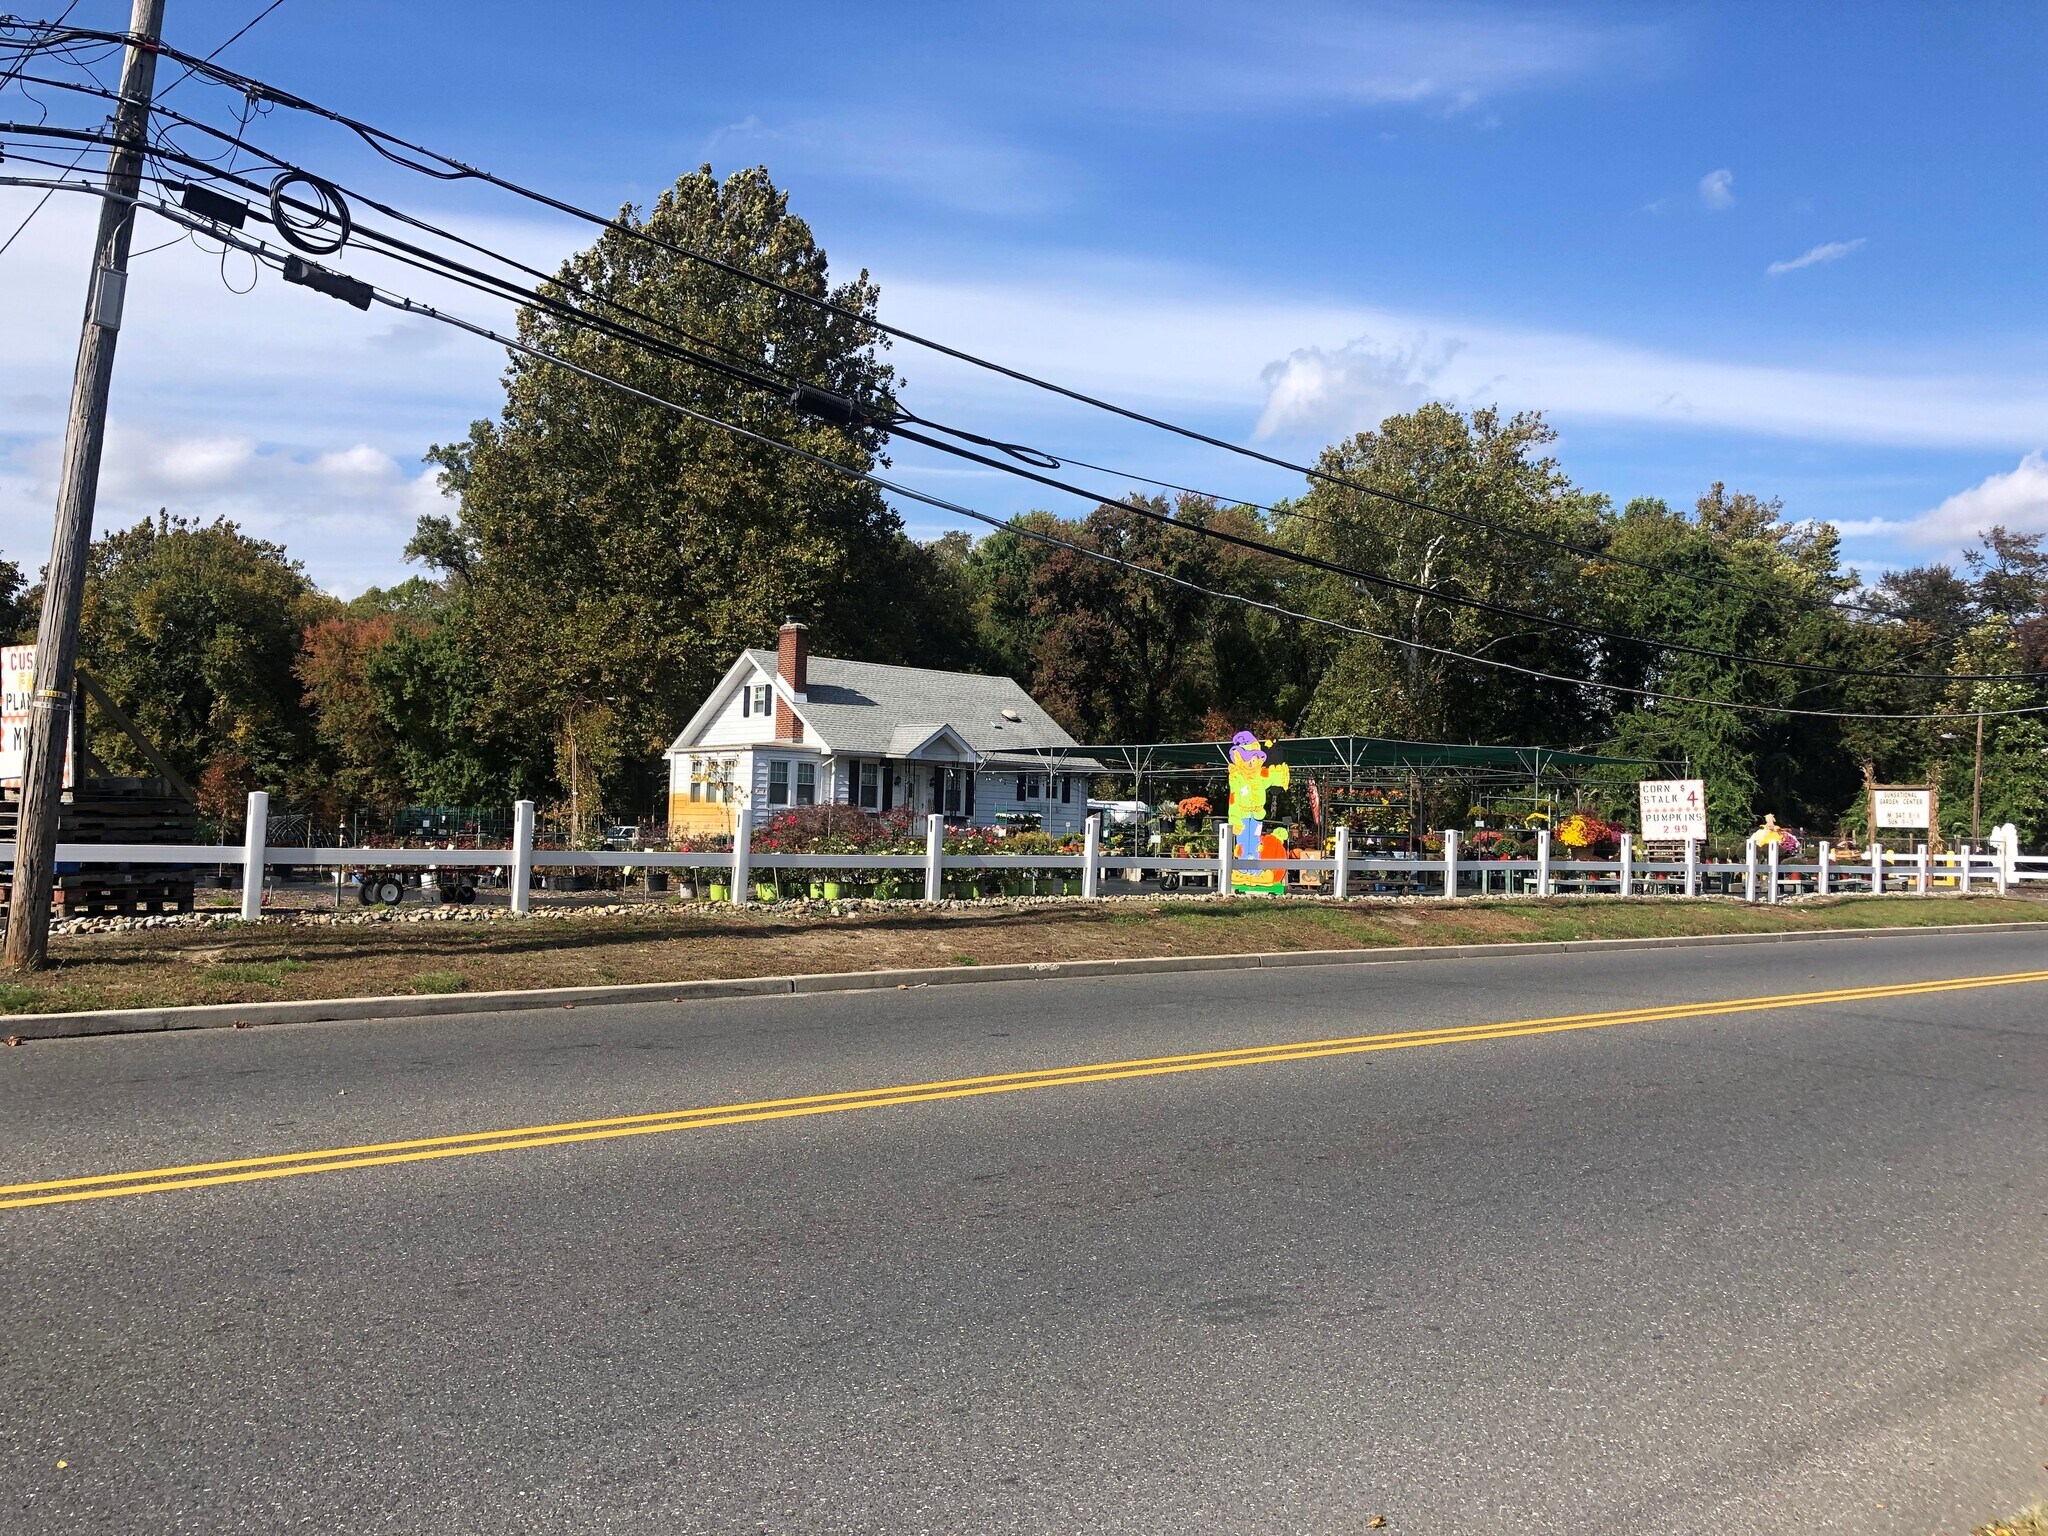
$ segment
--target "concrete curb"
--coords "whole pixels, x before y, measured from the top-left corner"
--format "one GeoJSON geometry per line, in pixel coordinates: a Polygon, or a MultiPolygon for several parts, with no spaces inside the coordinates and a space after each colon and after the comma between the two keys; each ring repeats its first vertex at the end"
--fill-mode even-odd
{"type": "Polygon", "coordinates": [[[930,968],[436,995],[409,995],[11,1016],[0,1027],[23,1040],[278,1024],[409,1019],[602,1005],[669,1003],[996,982],[1308,966],[1358,966],[1588,952],[2038,931],[2048,936],[2048,921],[1614,939],[1107,959],[964,967],[930,968]]]}

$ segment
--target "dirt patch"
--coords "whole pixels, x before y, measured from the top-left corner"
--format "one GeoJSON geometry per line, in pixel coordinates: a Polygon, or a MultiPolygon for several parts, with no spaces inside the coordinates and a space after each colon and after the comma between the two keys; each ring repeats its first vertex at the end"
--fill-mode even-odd
{"type": "Polygon", "coordinates": [[[650,907],[634,913],[547,921],[317,927],[287,922],[58,937],[52,942],[52,968],[0,985],[0,1013],[20,1013],[583,985],[1123,957],[1903,926],[2048,919],[2043,902],[2023,898],[1849,898],[1768,908],[1721,901],[1471,900],[1425,906],[1301,899],[1213,901],[1131,899],[1030,909],[903,909],[840,918],[782,915],[772,909],[718,910],[650,907]]]}

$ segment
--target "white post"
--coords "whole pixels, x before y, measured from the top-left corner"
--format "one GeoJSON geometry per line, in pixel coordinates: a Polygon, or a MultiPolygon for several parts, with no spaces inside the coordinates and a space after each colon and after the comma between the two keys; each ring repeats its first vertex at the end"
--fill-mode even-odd
{"type": "Polygon", "coordinates": [[[1696,838],[1687,837],[1684,843],[1684,895],[1689,898],[1698,896],[1698,846],[1696,838]]]}
{"type": "Polygon", "coordinates": [[[1536,894],[1540,899],[1552,895],[1550,864],[1551,860],[1551,835],[1548,829],[1539,829],[1537,833],[1536,856],[1536,894]]]}
{"type": "Polygon", "coordinates": [[[1631,895],[1633,880],[1633,834],[1625,831],[1619,835],[1619,895],[1625,898],[1631,895]]]}
{"type": "Polygon", "coordinates": [[[1885,852],[1880,842],[1873,840],[1869,850],[1871,865],[1871,890],[1874,895],[1883,893],[1884,881],[1885,852]]]}
{"type": "Polygon", "coordinates": [[[1349,862],[1351,854],[1349,825],[1341,824],[1336,828],[1334,847],[1334,866],[1331,890],[1334,897],[1339,900],[1347,899],[1349,892],[1349,862]]]}
{"type": "Polygon", "coordinates": [[[1232,893],[1232,879],[1233,857],[1232,830],[1227,820],[1216,822],[1218,833],[1217,888],[1219,894],[1228,895],[1232,893]]]}
{"type": "Polygon", "coordinates": [[[1998,856],[1992,872],[1997,896],[2004,897],[2009,893],[2009,876],[2003,846],[1999,844],[1994,844],[1994,850],[1998,856]]]}
{"type": "Polygon", "coordinates": [[[1756,844],[1753,838],[1745,840],[1745,869],[1744,882],[1745,902],[1755,903],[1757,899],[1757,867],[1756,844]]]}
{"type": "Polygon", "coordinates": [[[260,790],[250,792],[247,799],[244,857],[244,877],[242,890],[241,919],[247,922],[259,922],[262,915],[262,902],[267,844],[268,793],[260,790]]]}
{"type": "Polygon", "coordinates": [[[1102,817],[1098,813],[1089,815],[1084,821],[1084,842],[1082,872],[1082,896],[1092,900],[1100,895],[1101,868],[1100,870],[1102,817]]]}
{"type": "Polygon", "coordinates": [[[750,806],[742,803],[735,814],[733,842],[730,902],[736,906],[745,906],[750,902],[752,895],[751,842],[751,823],[750,806]]]}
{"type": "Polygon", "coordinates": [[[1931,849],[1928,843],[1923,841],[1918,854],[1916,880],[1917,894],[1924,896],[1931,893],[1931,849]]]}
{"type": "Polygon", "coordinates": [[[1818,862],[1817,871],[1816,894],[1820,896],[1830,895],[1830,869],[1831,849],[1828,841],[1822,840],[1817,845],[1818,862]]]}
{"type": "Polygon", "coordinates": [[[518,800],[514,807],[512,863],[510,873],[508,895],[511,912],[525,916],[530,911],[533,862],[535,803],[530,800],[518,800]]]}
{"type": "Polygon", "coordinates": [[[925,901],[935,903],[943,898],[942,867],[944,832],[944,815],[934,813],[927,816],[924,874],[925,878],[925,901]]]}
{"type": "Polygon", "coordinates": [[[1446,829],[1443,833],[1444,890],[1446,899],[1454,899],[1457,894],[1458,866],[1457,862],[1458,834],[1455,829],[1446,829]]]}
{"type": "Polygon", "coordinates": [[[1767,904],[1777,904],[1779,900],[1780,845],[1776,842],[1769,844],[1768,867],[1769,891],[1767,904]]]}
{"type": "Polygon", "coordinates": [[[1972,874],[1972,849],[1968,843],[1959,844],[1958,855],[1959,883],[1959,894],[1970,895],[1973,889],[1972,874]]]}

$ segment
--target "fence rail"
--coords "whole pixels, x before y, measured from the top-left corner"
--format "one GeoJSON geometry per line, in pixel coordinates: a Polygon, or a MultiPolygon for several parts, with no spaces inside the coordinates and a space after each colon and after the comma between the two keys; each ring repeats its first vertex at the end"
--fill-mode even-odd
{"type": "MultiPolygon", "coordinates": [[[[620,868],[722,872],[733,905],[748,903],[758,871],[921,872],[924,900],[940,900],[948,871],[1074,871],[1085,897],[1100,896],[1104,875],[1137,872],[1203,878],[1219,891],[1233,888],[1233,877],[1253,870],[1317,876],[1327,892],[1340,898],[1367,889],[1454,898],[1464,893],[1544,896],[1612,891],[1617,896],[1741,894],[1751,902],[1777,903],[1785,893],[1895,892],[1924,895],[1989,889],[2003,895],[2017,882],[2048,882],[2048,855],[2019,855],[2007,845],[1934,854],[1873,847],[1844,863],[1826,841],[1817,844],[1811,862],[1786,861],[1778,849],[1746,844],[1743,863],[1708,862],[1689,841],[1681,858],[1639,859],[1631,837],[1624,834],[1617,858],[1554,857],[1550,835],[1539,831],[1534,857],[1471,857],[1455,831],[1443,832],[1441,857],[1354,855],[1347,830],[1340,827],[1330,856],[1268,860],[1236,859],[1226,824],[1218,823],[1218,854],[1200,857],[1104,854],[1099,816],[1087,818],[1082,852],[1058,854],[947,853],[942,817],[927,817],[925,851],[914,854],[755,853],[743,818],[730,852],[536,850],[532,801],[514,807],[512,847],[499,849],[278,847],[267,843],[267,796],[251,795],[244,845],[59,844],[58,864],[169,866],[239,865],[243,870],[242,916],[261,917],[262,871],[272,866],[348,869],[504,870],[514,911],[527,912],[535,871],[620,868]]],[[[13,862],[13,842],[0,842],[0,864],[13,862]]]]}

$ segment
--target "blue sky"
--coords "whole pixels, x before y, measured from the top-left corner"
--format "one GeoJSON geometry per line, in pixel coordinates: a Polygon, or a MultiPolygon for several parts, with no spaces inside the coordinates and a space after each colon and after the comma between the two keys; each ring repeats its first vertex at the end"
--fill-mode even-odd
{"type": "MultiPolygon", "coordinates": [[[[1568,472],[1591,489],[1687,502],[1717,478],[1840,524],[1862,569],[1947,557],[1984,522],[2048,528],[2048,388],[2041,306],[2048,11],[2016,6],[1669,7],[593,5],[405,5],[287,0],[222,61],[595,208],[648,200],[684,169],[766,163],[842,270],[871,269],[891,320],[1290,457],[1426,398],[1544,409],[1568,472]]],[[[139,261],[116,386],[102,525],[154,510],[223,511],[286,543],[337,591],[397,577],[411,518],[435,503],[418,454],[494,408],[499,358],[485,346],[264,283],[244,298],[223,287],[221,262],[182,244],[139,261]]],[[[91,209],[61,198],[0,263],[0,547],[30,565],[43,559],[91,209]]],[[[912,408],[1098,461],[1264,500],[1298,488],[1286,474],[1131,428],[899,347],[912,408]]],[[[335,133],[279,113],[260,124],[263,140],[548,263],[587,237],[505,196],[442,186],[382,165],[335,133]]],[[[1024,485],[902,454],[903,478],[999,513],[1059,502],[1024,485]]],[[[254,14],[259,0],[168,0],[171,39],[204,53],[254,14]]],[[[219,119],[231,102],[193,83],[172,101],[219,119]]],[[[0,239],[28,206],[27,193],[0,190],[0,239]]],[[[83,0],[77,18],[117,25],[126,5],[83,0]]],[[[911,509],[921,535],[945,524],[911,509]]]]}

